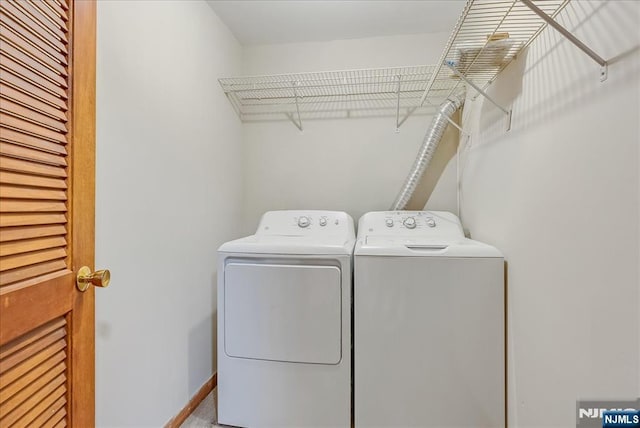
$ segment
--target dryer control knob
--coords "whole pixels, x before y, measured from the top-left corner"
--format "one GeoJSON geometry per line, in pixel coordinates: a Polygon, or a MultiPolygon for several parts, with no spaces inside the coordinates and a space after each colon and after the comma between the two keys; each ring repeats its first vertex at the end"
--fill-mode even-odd
{"type": "Polygon", "coordinates": [[[430,218],[428,219],[427,220],[427,225],[430,227],[435,227],[436,225],[436,223],[434,219],[430,218]]]}
{"type": "Polygon", "coordinates": [[[416,226],[416,222],[415,218],[411,217],[407,217],[403,222],[403,224],[406,228],[410,229],[414,229],[416,226]]]}
{"type": "Polygon", "coordinates": [[[319,225],[322,226],[326,226],[327,224],[327,218],[325,217],[321,217],[319,221],[319,225]]]}
{"type": "Polygon", "coordinates": [[[393,219],[386,219],[385,223],[387,227],[392,227],[394,226],[394,222],[393,219]]]}
{"type": "Polygon", "coordinates": [[[302,228],[305,228],[309,226],[310,225],[310,221],[308,217],[304,216],[300,216],[298,220],[298,226],[302,228]]]}

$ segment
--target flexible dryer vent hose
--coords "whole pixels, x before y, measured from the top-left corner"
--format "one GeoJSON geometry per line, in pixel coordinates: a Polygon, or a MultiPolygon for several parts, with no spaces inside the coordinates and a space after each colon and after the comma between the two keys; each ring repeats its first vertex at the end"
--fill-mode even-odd
{"type": "Polygon", "coordinates": [[[394,202],[390,209],[393,210],[404,210],[409,202],[415,191],[418,184],[429,165],[448,124],[448,121],[452,116],[464,103],[465,95],[466,94],[462,93],[457,95],[453,95],[440,105],[438,112],[433,119],[424,139],[412,168],[394,202]]]}

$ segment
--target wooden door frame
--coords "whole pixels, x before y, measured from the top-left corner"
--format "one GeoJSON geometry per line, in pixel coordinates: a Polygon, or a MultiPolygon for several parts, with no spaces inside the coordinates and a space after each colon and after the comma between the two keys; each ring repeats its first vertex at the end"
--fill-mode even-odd
{"type": "MultiPolygon", "coordinates": [[[[70,266],[75,274],[81,266],[88,266],[94,270],[95,248],[95,160],[96,108],[96,0],[75,0],[70,4],[72,36],[70,51],[70,75],[72,80],[71,103],[71,171],[70,192],[72,196],[69,216],[71,226],[70,233],[71,247],[70,266]]],[[[89,287],[84,293],[74,289],[72,310],[67,320],[70,324],[69,346],[70,352],[69,402],[72,427],[88,427],[95,426],[95,300],[94,287],[89,287]]]]}

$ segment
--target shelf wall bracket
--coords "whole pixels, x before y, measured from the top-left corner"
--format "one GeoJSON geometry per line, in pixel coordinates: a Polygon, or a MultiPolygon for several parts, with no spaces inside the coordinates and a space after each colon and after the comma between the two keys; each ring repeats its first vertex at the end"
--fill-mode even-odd
{"type": "Polygon", "coordinates": [[[458,124],[449,117],[445,115],[446,120],[453,126],[459,130],[460,134],[464,136],[468,135],[459,124],[458,124]]]}
{"type": "Polygon", "coordinates": [[[398,82],[397,85],[397,98],[396,119],[396,127],[395,132],[398,133],[401,125],[400,118],[400,98],[401,80],[402,76],[401,75],[397,75],[396,77],[398,82]]]}
{"type": "Polygon", "coordinates": [[[295,119],[292,113],[285,113],[286,117],[301,131],[303,131],[302,124],[295,120],[295,119]]]}
{"type": "Polygon", "coordinates": [[[417,108],[418,107],[412,107],[407,109],[407,112],[403,117],[398,123],[397,127],[399,128],[411,115],[417,108]]]}
{"type": "Polygon", "coordinates": [[[511,115],[511,112],[503,107],[499,104],[492,98],[481,88],[472,81],[465,76],[460,72],[453,66],[445,62],[445,65],[451,69],[455,74],[457,76],[463,80],[485,98],[502,111],[507,115],[511,115]]]}
{"type": "Polygon", "coordinates": [[[428,95],[435,82],[436,78],[440,71],[441,66],[433,72],[421,97],[419,104],[419,106],[422,106],[425,102],[428,95]]]}
{"type": "Polygon", "coordinates": [[[600,81],[604,81],[607,79],[608,69],[608,62],[596,53],[553,18],[539,8],[530,0],[519,0],[524,4],[532,11],[542,19],[549,25],[555,29],[577,47],[599,64],[601,68],[600,73],[600,81]]]}
{"type": "Polygon", "coordinates": [[[302,121],[301,123],[300,109],[298,99],[298,95],[296,87],[297,86],[297,82],[292,82],[292,86],[295,102],[297,118],[297,121],[294,117],[292,113],[285,113],[286,115],[293,124],[302,132],[303,130],[302,121]]]}

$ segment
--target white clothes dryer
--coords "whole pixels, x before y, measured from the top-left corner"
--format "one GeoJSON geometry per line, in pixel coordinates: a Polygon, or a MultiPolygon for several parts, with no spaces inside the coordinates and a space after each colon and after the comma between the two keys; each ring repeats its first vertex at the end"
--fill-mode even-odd
{"type": "Polygon", "coordinates": [[[264,214],[254,235],[225,243],[218,250],[218,423],[244,427],[349,427],[351,423],[351,317],[352,255],[355,238],[353,221],[347,213],[327,211],[274,211],[264,214]]]}

